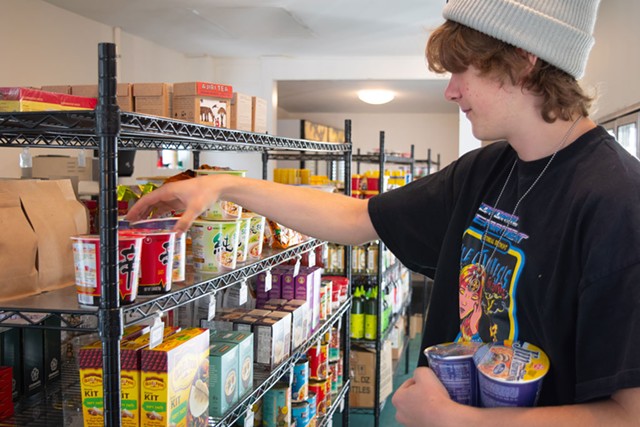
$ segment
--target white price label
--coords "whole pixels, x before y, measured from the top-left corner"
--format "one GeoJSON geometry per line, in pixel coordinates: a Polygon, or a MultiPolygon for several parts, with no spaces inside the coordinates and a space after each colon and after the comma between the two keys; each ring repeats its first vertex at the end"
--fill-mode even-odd
{"type": "Polygon", "coordinates": [[[239,305],[242,305],[246,303],[248,298],[248,288],[247,284],[244,280],[240,285],[239,292],[239,305]]]}
{"type": "Polygon", "coordinates": [[[265,273],[265,292],[269,292],[272,288],[272,277],[271,270],[267,270],[265,273]]]}
{"type": "Polygon", "coordinates": [[[253,427],[254,425],[254,413],[252,409],[252,407],[249,407],[246,413],[244,420],[244,427],[253,427]]]}
{"type": "Polygon", "coordinates": [[[293,269],[293,275],[294,277],[298,276],[298,275],[300,271],[301,258],[299,255],[296,259],[296,262],[293,269]]]}
{"type": "Polygon", "coordinates": [[[208,311],[207,320],[210,321],[214,319],[216,312],[216,299],[214,294],[211,294],[207,297],[209,298],[208,305],[208,311]]]}
{"type": "Polygon", "coordinates": [[[150,328],[150,332],[149,347],[151,349],[157,346],[162,343],[164,334],[164,323],[161,319],[161,316],[158,314],[155,318],[150,328]]]}
{"type": "Polygon", "coordinates": [[[312,249],[312,250],[308,252],[308,265],[311,267],[316,265],[316,256],[315,249],[312,249]]]}

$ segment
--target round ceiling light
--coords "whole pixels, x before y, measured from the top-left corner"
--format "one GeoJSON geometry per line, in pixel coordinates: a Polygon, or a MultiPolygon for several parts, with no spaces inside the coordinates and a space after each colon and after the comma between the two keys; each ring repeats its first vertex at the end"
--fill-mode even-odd
{"type": "Polygon", "coordinates": [[[369,104],[378,105],[385,104],[393,100],[395,96],[395,93],[389,90],[375,89],[371,89],[369,90],[362,90],[358,91],[358,98],[362,101],[369,104]]]}

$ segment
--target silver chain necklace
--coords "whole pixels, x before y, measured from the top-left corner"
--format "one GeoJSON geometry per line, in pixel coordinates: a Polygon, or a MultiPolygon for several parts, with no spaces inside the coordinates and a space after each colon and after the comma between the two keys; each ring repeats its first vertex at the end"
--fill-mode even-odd
{"type": "MultiPolygon", "coordinates": [[[[493,207],[481,239],[481,247],[475,269],[476,279],[482,280],[479,275],[487,275],[486,269],[489,265],[494,256],[496,251],[508,229],[507,225],[503,225],[503,230],[494,246],[493,250],[485,263],[481,262],[483,251],[484,253],[485,243],[490,225],[493,219],[501,198],[511,177],[517,163],[517,156],[504,183],[493,207]]],[[[562,139],[558,146],[534,181],[519,199],[516,204],[510,217],[514,219],[517,209],[523,200],[532,190],[547,170],[558,152],[563,147],[577,125],[583,117],[579,116],[573,123],[562,139]]]]}

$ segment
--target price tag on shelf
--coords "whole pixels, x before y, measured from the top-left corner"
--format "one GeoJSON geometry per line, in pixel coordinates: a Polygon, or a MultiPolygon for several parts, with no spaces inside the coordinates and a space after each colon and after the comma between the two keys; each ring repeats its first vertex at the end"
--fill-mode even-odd
{"type": "Polygon", "coordinates": [[[271,269],[267,269],[265,273],[265,285],[264,283],[265,288],[265,292],[269,292],[272,288],[272,276],[271,269]]]}
{"type": "Polygon", "coordinates": [[[208,305],[208,311],[207,320],[210,321],[214,319],[216,312],[216,299],[214,294],[213,293],[208,295],[208,300],[209,298],[208,305]]]}
{"type": "Polygon", "coordinates": [[[313,249],[308,252],[308,265],[311,266],[315,266],[316,264],[316,256],[315,249],[313,249]]]}
{"type": "Polygon", "coordinates": [[[245,280],[240,283],[239,291],[239,295],[238,297],[239,301],[239,305],[242,305],[246,303],[248,298],[248,286],[245,280]]]}
{"type": "Polygon", "coordinates": [[[246,412],[244,419],[244,427],[253,427],[254,425],[254,413],[252,409],[252,407],[249,407],[246,412]]]}
{"type": "Polygon", "coordinates": [[[294,277],[298,276],[299,272],[300,272],[301,256],[297,256],[296,258],[296,262],[293,269],[293,275],[294,277]]]}
{"type": "Polygon", "coordinates": [[[164,335],[164,323],[161,317],[163,313],[159,312],[154,315],[153,323],[150,326],[150,331],[149,348],[151,349],[157,346],[162,343],[164,335]]]}

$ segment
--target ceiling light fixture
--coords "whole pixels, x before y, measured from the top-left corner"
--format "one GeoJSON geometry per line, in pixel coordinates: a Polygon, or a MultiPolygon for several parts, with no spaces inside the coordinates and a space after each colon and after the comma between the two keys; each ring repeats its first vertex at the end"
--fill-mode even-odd
{"type": "Polygon", "coordinates": [[[369,104],[378,105],[385,104],[392,101],[395,97],[395,93],[389,90],[377,89],[371,89],[369,90],[362,90],[358,91],[358,98],[362,101],[369,104]]]}

